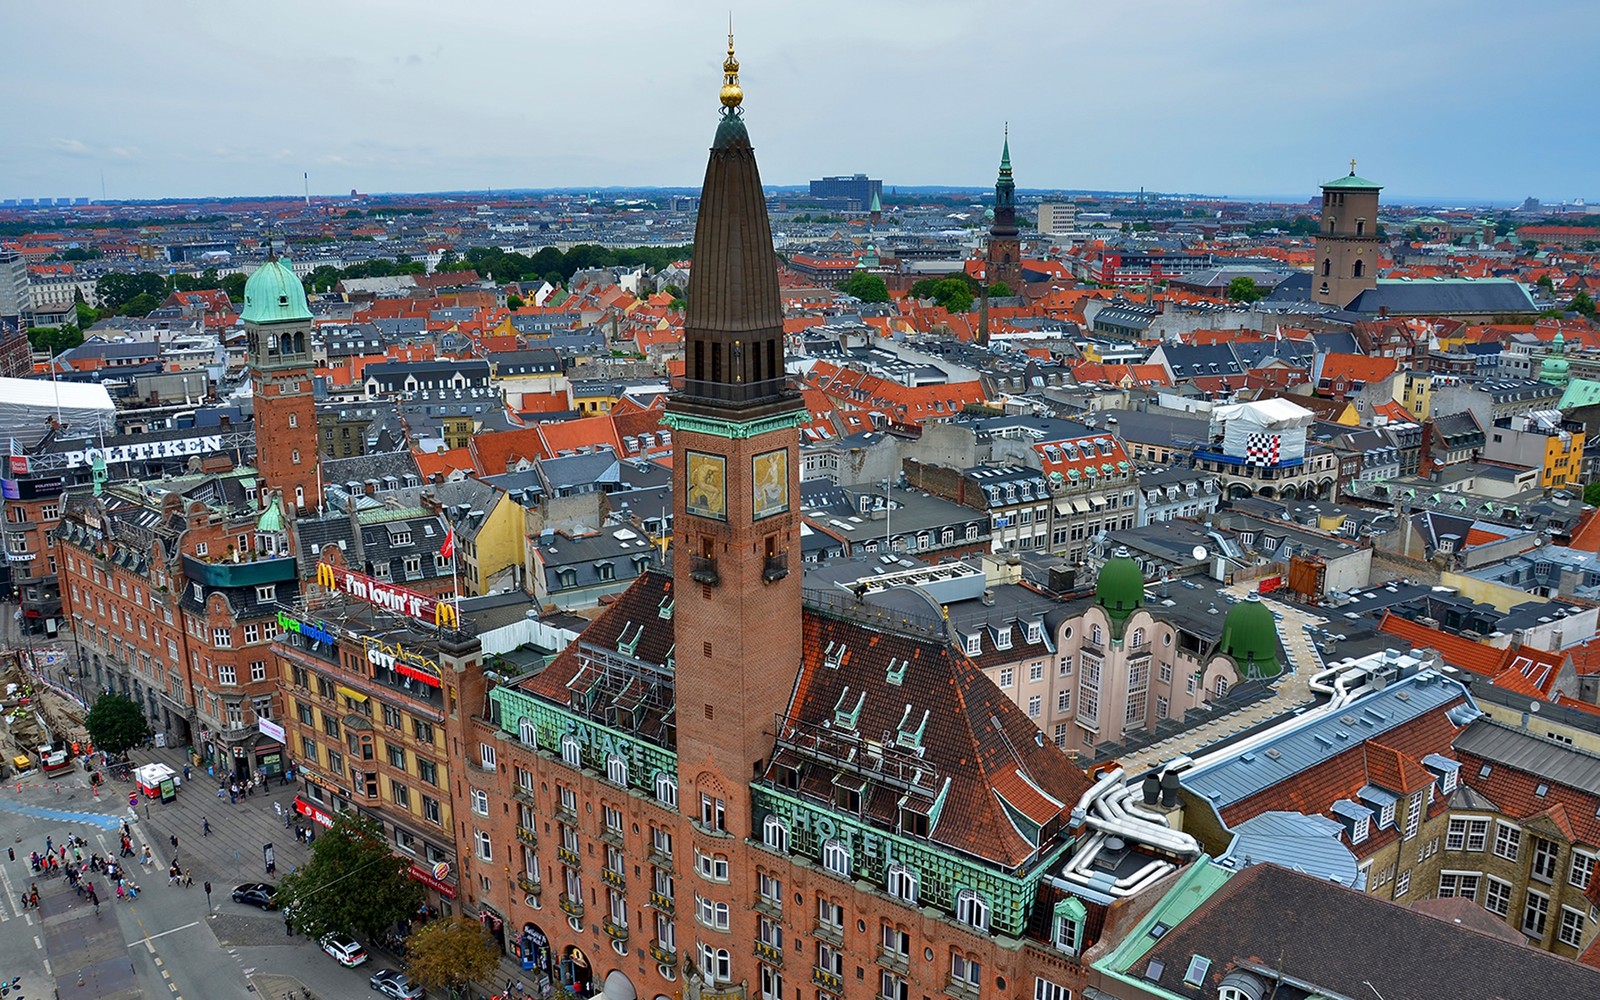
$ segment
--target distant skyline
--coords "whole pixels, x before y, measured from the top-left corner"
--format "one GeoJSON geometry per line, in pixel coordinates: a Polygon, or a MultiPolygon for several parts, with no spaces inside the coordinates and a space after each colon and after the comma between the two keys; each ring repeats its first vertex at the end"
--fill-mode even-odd
{"type": "MultiPolygon", "coordinates": [[[[1600,4],[1576,0],[1510,5],[1482,0],[1285,4],[1281,0],[973,3],[968,0],[818,1],[733,7],[748,122],[766,184],[794,185],[822,175],[866,172],[893,187],[990,185],[1007,120],[1019,188],[1173,191],[1305,201],[1356,158],[1359,173],[1385,186],[1385,201],[1470,205],[1600,198],[1600,122],[1584,109],[1600,78],[1591,42],[1600,26],[1600,4]]],[[[0,73],[8,97],[0,153],[0,197],[102,197],[119,199],[300,194],[305,171],[313,194],[501,189],[698,186],[715,122],[728,4],[618,0],[602,5],[470,0],[458,5],[402,0],[380,4],[295,0],[251,7],[180,0],[144,5],[91,0],[77,4],[0,4],[0,34],[13,41],[0,73]]]]}

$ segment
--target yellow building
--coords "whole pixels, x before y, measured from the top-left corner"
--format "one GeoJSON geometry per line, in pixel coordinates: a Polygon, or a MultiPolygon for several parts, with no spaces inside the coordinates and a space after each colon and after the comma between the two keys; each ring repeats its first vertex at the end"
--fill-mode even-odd
{"type": "Polygon", "coordinates": [[[522,565],[524,510],[503,490],[473,479],[431,485],[424,501],[435,507],[454,532],[455,562],[462,595],[475,596],[515,583],[513,567],[522,565]]]}
{"type": "Polygon", "coordinates": [[[1407,370],[1404,374],[1403,382],[1397,382],[1397,392],[1400,397],[1398,401],[1419,420],[1427,420],[1430,414],[1434,375],[1407,370]]]}

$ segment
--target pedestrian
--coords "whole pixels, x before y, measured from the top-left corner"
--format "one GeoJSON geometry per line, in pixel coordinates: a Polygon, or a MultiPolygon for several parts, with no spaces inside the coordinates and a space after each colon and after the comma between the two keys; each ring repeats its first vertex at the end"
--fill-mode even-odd
{"type": "Polygon", "coordinates": [[[185,869],[183,884],[185,888],[193,886],[192,870],[185,869]]]}
{"type": "Polygon", "coordinates": [[[141,864],[147,866],[153,863],[153,858],[148,844],[143,846],[143,853],[141,859],[141,864]]]}
{"type": "Polygon", "coordinates": [[[8,860],[15,862],[15,855],[14,848],[8,847],[8,860]]]}
{"type": "Polygon", "coordinates": [[[284,918],[286,932],[286,936],[294,937],[294,934],[291,917],[286,914],[284,918]]]}
{"type": "Polygon", "coordinates": [[[289,812],[283,812],[283,825],[286,830],[291,826],[291,818],[292,814],[289,812]]]}
{"type": "Polygon", "coordinates": [[[190,766],[186,763],[183,767],[182,773],[185,781],[189,780],[191,771],[190,766]]]}
{"type": "Polygon", "coordinates": [[[46,842],[47,848],[45,853],[50,854],[54,852],[54,848],[52,836],[47,835],[46,842]]]}
{"type": "Polygon", "coordinates": [[[211,831],[209,824],[208,818],[202,816],[202,825],[203,835],[208,836],[211,831]]]}
{"type": "Polygon", "coordinates": [[[172,848],[173,847],[175,851],[178,844],[178,839],[175,833],[169,837],[172,848]]]}
{"type": "Polygon", "coordinates": [[[235,783],[229,785],[228,791],[230,804],[236,804],[238,797],[238,785],[235,783]]]}

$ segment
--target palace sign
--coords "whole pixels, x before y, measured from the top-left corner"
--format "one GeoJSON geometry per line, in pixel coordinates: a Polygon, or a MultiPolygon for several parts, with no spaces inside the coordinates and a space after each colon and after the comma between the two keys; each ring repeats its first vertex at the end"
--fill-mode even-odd
{"type": "Polygon", "coordinates": [[[317,583],[327,589],[340,591],[380,608],[401,614],[431,625],[455,629],[459,629],[459,617],[456,607],[449,602],[343,568],[320,562],[317,567],[317,583]]]}

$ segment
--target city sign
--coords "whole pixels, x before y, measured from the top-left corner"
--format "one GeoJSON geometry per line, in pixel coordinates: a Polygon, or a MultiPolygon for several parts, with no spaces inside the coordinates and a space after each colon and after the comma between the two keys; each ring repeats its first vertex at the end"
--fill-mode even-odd
{"type": "Polygon", "coordinates": [[[375,667],[385,669],[433,687],[441,687],[441,671],[437,662],[411,650],[406,649],[398,644],[391,644],[363,635],[362,640],[365,647],[368,662],[375,667]]]}
{"type": "Polygon", "coordinates": [[[415,591],[350,570],[320,562],[317,567],[317,584],[328,589],[342,592],[382,609],[398,613],[428,624],[454,629],[460,627],[457,608],[448,601],[415,591]]]}

